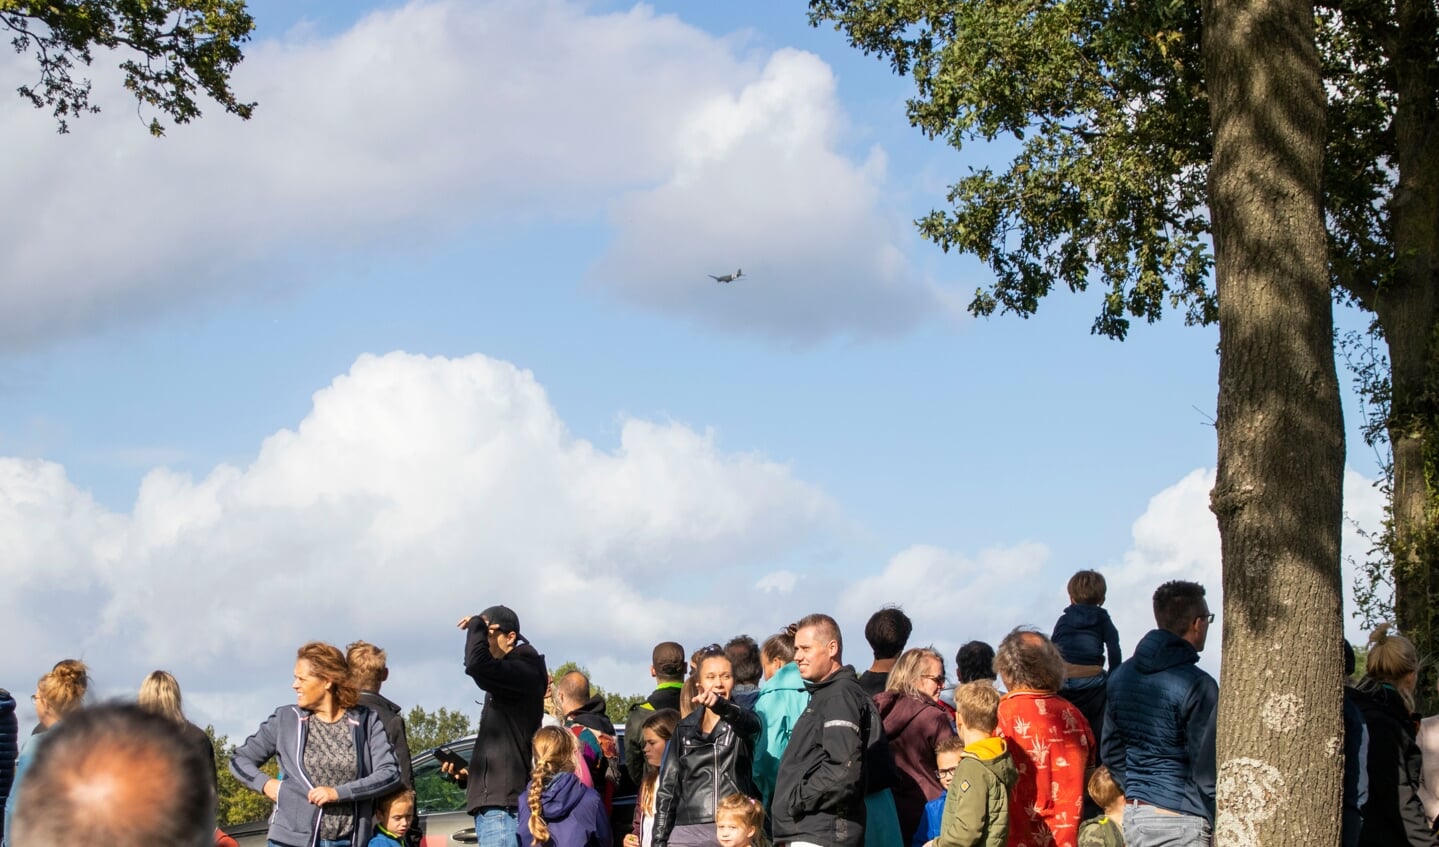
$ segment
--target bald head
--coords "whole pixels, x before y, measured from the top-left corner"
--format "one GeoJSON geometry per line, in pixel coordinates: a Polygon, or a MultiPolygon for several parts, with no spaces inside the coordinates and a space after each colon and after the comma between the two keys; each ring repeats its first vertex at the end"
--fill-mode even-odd
{"type": "Polygon", "coordinates": [[[555,684],[555,694],[566,714],[580,708],[591,698],[589,678],[583,673],[579,671],[571,671],[562,676],[555,684]]]}
{"type": "Polygon", "coordinates": [[[114,847],[207,847],[213,843],[217,802],[211,777],[212,766],[193,745],[183,742],[177,723],[132,705],[108,704],[78,711],[55,725],[44,737],[21,786],[9,835],[12,847],[91,847],[100,843],[114,847]]]}

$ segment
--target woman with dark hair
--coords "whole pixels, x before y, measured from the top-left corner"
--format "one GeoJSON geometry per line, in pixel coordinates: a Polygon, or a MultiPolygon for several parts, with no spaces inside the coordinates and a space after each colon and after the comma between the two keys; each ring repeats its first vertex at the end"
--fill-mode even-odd
{"type": "Polygon", "coordinates": [[[795,723],[808,705],[810,696],[794,660],[795,649],[794,642],[796,627],[792,624],[784,630],[766,639],[761,646],[761,663],[763,678],[754,708],[762,721],[763,729],[756,739],[753,767],[754,783],[761,793],[765,806],[769,806],[776,782],[779,765],[795,723]]]}
{"type": "Polygon", "coordinates": [[[710,847],[718,844],[714,824],[717,799],[737,792],[758,799],[752,776],[753,744],[762,727],[758,715],[728,699],[733,681],[731,662],[717,643],[699,651],[700,660],[695,677],[696,691],[692,700],[693,712],[679,721],[665,753],[657,788],[653,847],[710,847]]]}
{"type": "Polygon", "coordinates": [[[1364,676],[1357,685],[1358,703],[1369,732],[1367,767],[1368,777],[1368,800],[1362,808],[1363,821],[1358,842],[1363,847],[1434,847],[1438,842],[1424,813],[1419,794],[1421,775],[1421,753],[1417,744],[1413,697],[1421,662],[1413,642],[1382,624],[1370,636],[1364,676]]]}
{"type": "Polygon", "coordinates": [[[935,748],[940,741],[955,735],[948,712],[935,700],[945,681],[944,660],[939,652],[930,647],[909,649],[900,655],[889,675],[885,691],[873,697],[881,716],[895,766],[895,778],[892,790],[904,844],[909,844],[923,819],[925,804],[945,793],[938,780],[935,748]]]}
{"type": "Polygon", "coordinates": [[[400,786],[399,770],[381,720],[370,709],[358,705],[358,691],[353,684],[344,654],[335,646],[313,641],[300,648],[294,668],[292,688],[296,693],[296,704],[279,707],[233,754],[229,766],[241,783],[263,793],[276,803],[268,834],[269,844],[285,847],[366,847],[373,827],[372,801],[400,786]],[[277,755],[283,779],[274,778],[260,770],[260,766],[277,755]]]}

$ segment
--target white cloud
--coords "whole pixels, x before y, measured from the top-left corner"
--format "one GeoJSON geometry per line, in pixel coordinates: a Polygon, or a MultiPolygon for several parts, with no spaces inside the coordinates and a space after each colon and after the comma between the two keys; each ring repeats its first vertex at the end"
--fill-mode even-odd
{"type": "MultiPolygon", "coordinates": [[[[148,137],[102,55],[93,70],[104,113],[75,121],[70,135],[56,138],[51,118],[15,97],[0,98],[0,135],[7,139],[0,189],[11,201],[0,212],[0,338],[16,347],[236,291],[293,288],[330,254],[419,249],[476,225],[554,225],[557,220],[599,221],[619,193],[637,192],[615,206],[616,242],[599,276],[633,302],[732,328],[807,341],[841,331],[865,335],[904,329],[932,304],[926,290],[913,282],[892,234],[904,228],[879,211],[883,154],[856,163],[839,151],[842,114],[829,68],[813,56],[783,49],[766,63],[740,39],[717,38],[642,5],[627,12],[600,14],[565,0],[416,0],[398,9],[373,12],[334,38],[299,30],[286,40],[253,43],[233,82],[240,97],[260,101],[255,117],[245,124],[218,111],[157,141],[148,137]],[[751,263],[753,284],[726,303],[709,303],[703,274],[736,262],[751,263]],[[642,249],[657,236],[667,240],[662,250],[642,249]]],[[[26,57],[0,54],[0,75],[19,78],[29,71],[26,57]]]]}
{"type": "MultiPolygon", "coordinates": [[[[1209,493],[1216,477],[1213,469],[1197,469],[1150,499],[1147,510],[1133,525],[1133,546],[1118,564],[1104,569],[1109,588],[1107,606],[1119,629],[1126,654],[1154,626],[1151,599],[1156,586],[1171,579],[1184,579],[1205,584],[1211,608],[1220,613],[1201,664],[1217,676],[1223,621],[1223,594],[1220,543],[1217,520],[1209,509],[1209,493]]],[[[1350,519],[1371,531],[1379,526],[1383,499],[1370,480],[1349,469],[1344,476],[1345,513],[1350,519]]],[[[1346,559],[1343,588],[1345,601],[1345,634],[1352,643],[1363,644],[1368,638],[1351,614],[1354,609],[1352,572],[1346,559]]],[[[1361,557],[1369,544],[1347,523],[1341,540],[1343,555],[1361,557]]]]}
{"type": "Polygon", "coordinates": [[[418,691],[415,679],[401,685],[431,707],[474,699],[474,689],[460,671],[462,636],[452,628],[460,617],[501,601],[518,610],[527,635],[556,663],[574,657],[635,678],[602,682],[621,691],[643,688],[645,667],[631,661],[676,632],[714,637],[736,625],[729,605],[698,601],[706,581],[743,572],[792,551],[839,518],[829,498],[764,457],[721,451],[713,436],[673,423],[625,420],[618,447],[609,451],[569,435],[531,373],[478,355],[454,360],[395,354],[360,357],[351,370],[315,395],[313,409],[298,427],[269,437],[250,466],[219,466],[201,480],[159,469],[145,476],[132,512],[118,515],[100,508],[53,463],[0,458],[0,574],[8,588],[0,603],[11,637],[28,648],[0,656],[0,678],[26,680],[65,655],[87,655],[102,689],[129,691],[155,665],[174,669],[211,720],[248,722],[287,697],[288,664],[297,645],[315,637],[342,644],[361,636],[389,648],[394,665],[419,671],[434,687],[418,691]]]}
{"type": "Polygon", "coordinates": [[[750,332],[803,345],[837,334],[878,335],[901,332],[927,316],[949,309],[945,296],[918,278],[898,245],[904,225],[881,211],[886,165],[882,150],[874,149],[864,163],[854,163],[835,150],[841,115],[833,72],[814,55],[784,49],[771,58],[760,77],[734,96],[726,91],[700,104],[681,129],[682,151],[673,173],[664,185],[632,194],[617,203],[612,215],[618,235],[595,274],[629,300],[715,328],[750,332]],[[739,267],[747,276],[729,285],[717,285],[705,276],[731,273],[739,267]]]}

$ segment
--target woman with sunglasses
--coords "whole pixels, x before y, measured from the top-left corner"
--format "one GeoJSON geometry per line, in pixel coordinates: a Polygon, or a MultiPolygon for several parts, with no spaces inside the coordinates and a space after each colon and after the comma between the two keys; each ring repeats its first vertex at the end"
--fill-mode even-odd
{"type": "Polygon", "coordinates": [[[895,766],[892,791],[904,844],[909,844],[922,821],[926,803],[939,797],[944,791],[936,775],[937,765],[935,750],[940,741],[956,735],[949,714],[936,700],[945,683],[945,665],[942,655],[931,647],[909,649],[901,654],[891,672],[884,691],[874,697],[881,716],[895,766]]]}
{"type": "Polygon", "coordinates": [[[722,648],[717,643],[699,651],[693,711],[679,721],[665,751],[656,794],[652,847],[718,847],[714,823],[717,800],[737,792],[756,799],[760,797],[752,778],[753,746],[762,726],[757,714],[728,699],[733,683],[732,667],[722,648]]]}

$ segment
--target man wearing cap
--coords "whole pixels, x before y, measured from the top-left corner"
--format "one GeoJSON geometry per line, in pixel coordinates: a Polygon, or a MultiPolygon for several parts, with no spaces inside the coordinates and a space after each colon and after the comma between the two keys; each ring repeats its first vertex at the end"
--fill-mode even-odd
{"type": "Polygon", "coordinates": [[[478,735],[468,768],[460,773],[466,778],[468,811],[474,816],[479,847],[513,847],[517,842],[517,800],[530,778],[533,734],[540,728],[548,677],[544,659],[520,633],[520,622],[515,612],[501,604],[460,620],[458,627],[466,630],[465,671],[485,693],[478,735]]]}

